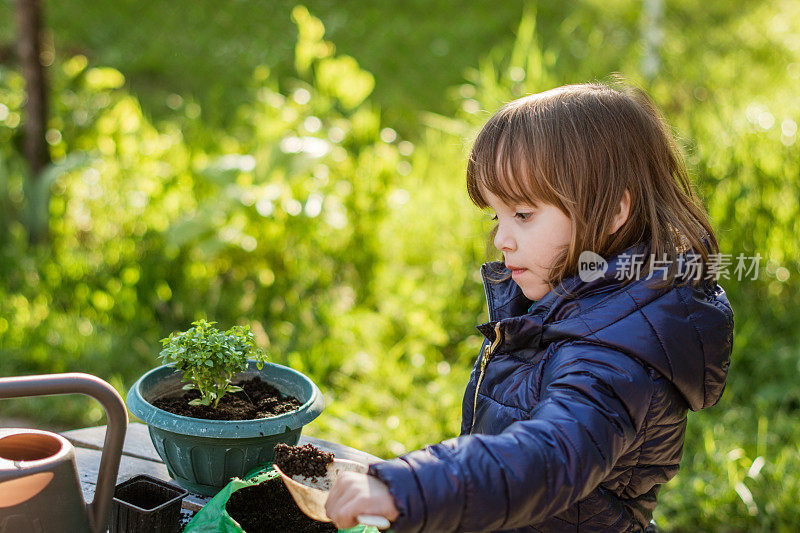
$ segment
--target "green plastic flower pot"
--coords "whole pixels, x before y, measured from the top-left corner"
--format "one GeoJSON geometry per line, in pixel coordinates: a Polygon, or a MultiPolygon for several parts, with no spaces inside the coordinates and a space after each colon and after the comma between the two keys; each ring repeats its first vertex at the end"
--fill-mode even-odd
{"type": "Polygon", "coordinates": [[[150,403],[162,397],[182,394],[181,374],[171,365],[160,366],[146,373],[133,386],[126,397],[129,411],[148,425],[151,440],[173,479],[180,485],[194,492],[205,495],[213,495],[226,485],[232,477],[242,477],[257,466],[273,460],[273,448],[276,443],[297,444],[303,426],[315,419],[324,410],[324,399],[319,389],[308,377],[297,371],[281,365],[267,363],[259,370],[254,361],[249,361],[247,370],[237,375],[237,379],[249,379],[256,376],[275,387],[283,394],[293,396],[303,404],[295,411],[268,418],[232,421],[199,419],[174,414],[155,407],[150,403]]]}

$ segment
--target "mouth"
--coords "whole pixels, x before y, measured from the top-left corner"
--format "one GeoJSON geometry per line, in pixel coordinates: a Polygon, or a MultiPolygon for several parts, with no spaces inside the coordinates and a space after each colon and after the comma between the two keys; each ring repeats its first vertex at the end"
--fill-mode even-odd
{"type": "Polygon", "coordinates": [[[512,277],[515,277],[520,275],[524,273],[527,269],[510,265],[506,265],[506,267],[510,270],[511,270],[512,277]]]}

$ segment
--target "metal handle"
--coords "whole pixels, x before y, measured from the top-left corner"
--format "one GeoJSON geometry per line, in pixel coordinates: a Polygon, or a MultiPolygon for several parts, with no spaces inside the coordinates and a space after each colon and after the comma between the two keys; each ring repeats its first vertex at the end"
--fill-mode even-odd
{"type": "Polygon", "coordinates": [[[84,394],[94,398],[103,406],[107,417],[107,426],[94,497],[89,506],[93,533],[101,533],[106,531],[106,524],[116,481],[128,419],[126,407],[122,399],[115,389],[105,381],[93,375],[82,373],[64,373],[58,374],[25,376],[5,378],[0,378],[0,399],[33,396],[68,394],[84,394]]]}

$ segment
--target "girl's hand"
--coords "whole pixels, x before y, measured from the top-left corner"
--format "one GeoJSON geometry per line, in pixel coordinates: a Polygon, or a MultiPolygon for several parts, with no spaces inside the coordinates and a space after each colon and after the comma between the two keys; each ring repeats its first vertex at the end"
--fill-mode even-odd
{"type": "Polygon", "coordinates": [[[325,508],[328,515],[333,521],[337,528],[343,529],[358,526],[357,515],[380,515],[392,522],[399,516],[399,512],[395,505],[394,500],[386,485],[376,477],[354,472],[342,472],[338,477],[329,493],[325,508]]]}

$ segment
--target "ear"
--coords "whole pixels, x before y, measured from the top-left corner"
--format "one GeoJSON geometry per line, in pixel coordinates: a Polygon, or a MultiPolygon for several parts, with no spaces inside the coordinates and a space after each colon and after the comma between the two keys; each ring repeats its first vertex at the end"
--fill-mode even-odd
{"type": "Polygon", "coordinates": [[[625,189],[617,211],[612,220],[610,235],[616,233],[628,218],[630,210],[631,196],[629,190],[625,189]]]}

